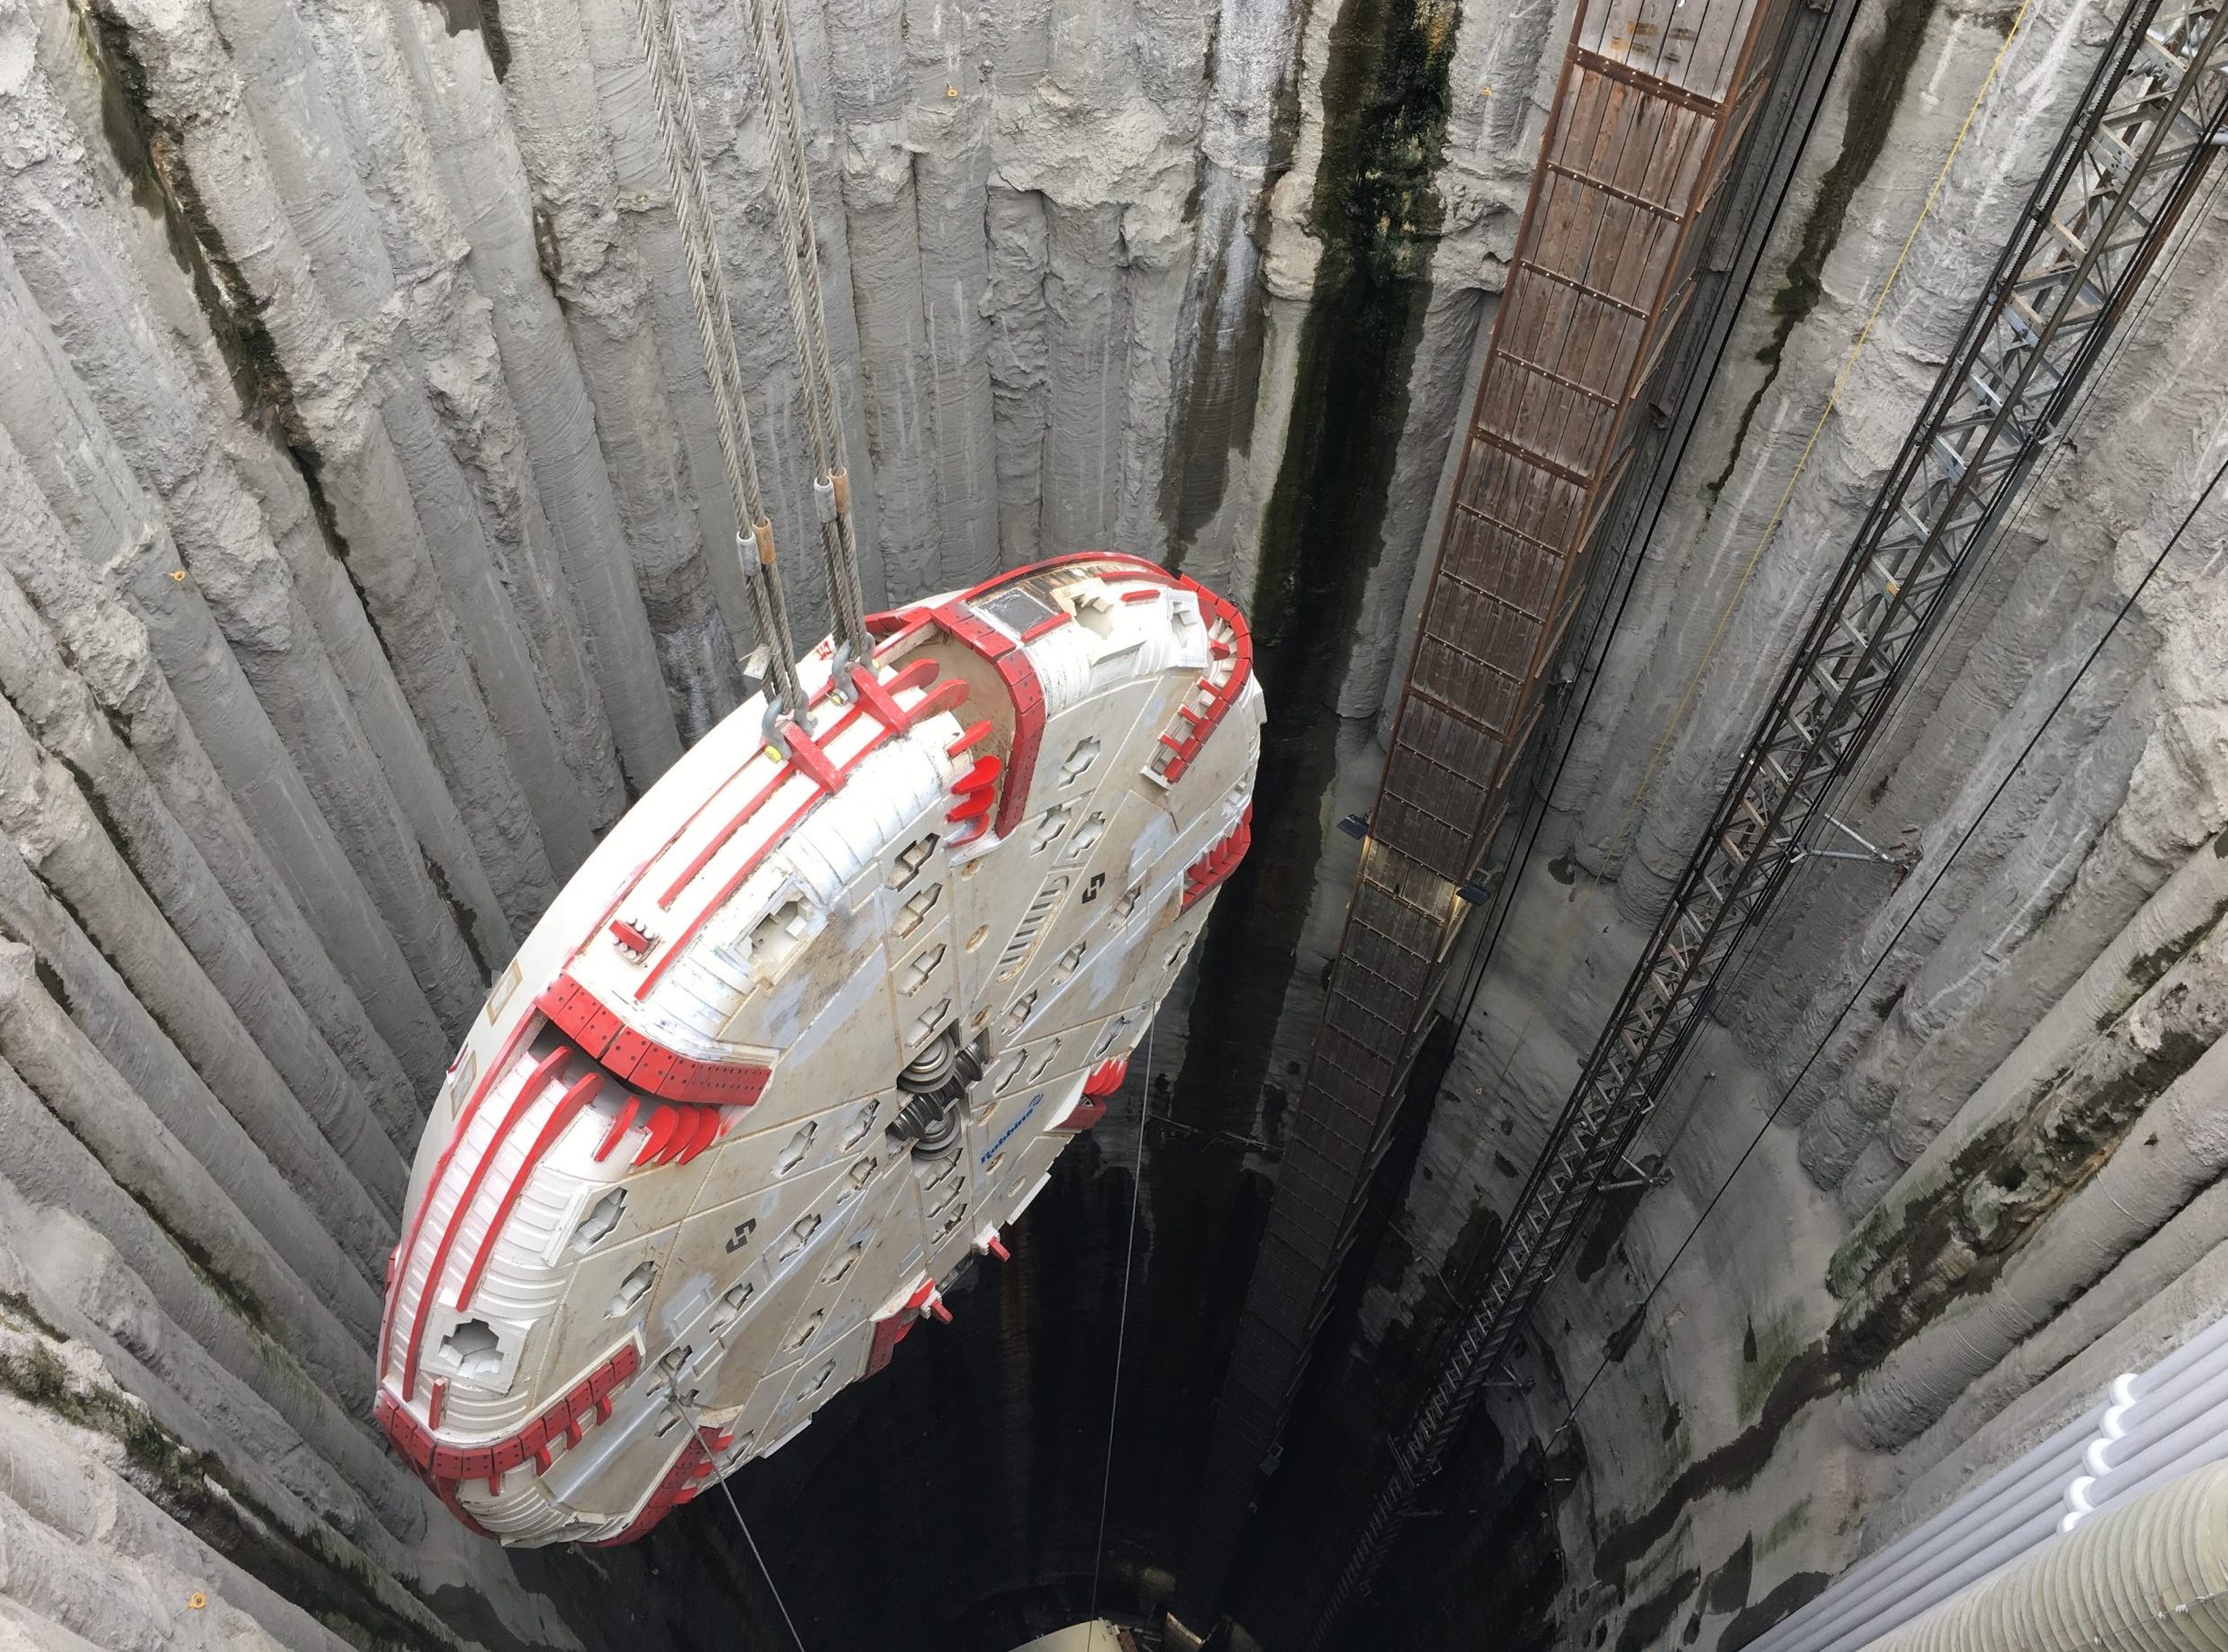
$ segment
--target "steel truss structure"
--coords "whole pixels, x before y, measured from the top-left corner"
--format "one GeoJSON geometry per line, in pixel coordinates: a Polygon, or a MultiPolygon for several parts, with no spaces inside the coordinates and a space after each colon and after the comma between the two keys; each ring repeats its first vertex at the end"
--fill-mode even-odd
{"type": "Polygon", "coordinates": [[[1420,1408],[1390,1448],[1390,1468],[1309,1648],[1321,1644],[1344,1606],[1374,1578],[1419,1486],[1435,1472],[1478,1395],[1560,1264],[1579,1221],[1623,1161],[1702,1015],[1721,969],[1782,886],[1835,783],[1863,750],[1958,577],[1989,540],[2172,230],[2218,143],[2228,101],[2228,13],[2222,1],[2139,0],[2120,21],[1972,314],[1781,682],[1516,1204],[1480,1292],[1466,1308],[1420,1408]]]}
{"type": "Polygon", "coordinates": [[[1589,549],[1635,451],[1631,411],[1657,372],[1684,314],[1737,148],[1765,103],[1789,0],[1584,0],[1577,11],[1486,358],[1358,878],[1224,1388],[1175,1604],[1178,1622],[1211,1622],[1262,1468],[1280,1431],[1465,911],[1466,888],[1494,840],[1559,652],[1586,594],[1589,549]]]}

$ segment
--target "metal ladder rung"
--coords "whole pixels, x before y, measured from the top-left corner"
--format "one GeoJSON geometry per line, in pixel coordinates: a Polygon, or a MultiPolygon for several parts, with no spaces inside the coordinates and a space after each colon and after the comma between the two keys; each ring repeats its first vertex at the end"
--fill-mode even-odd
{"type": "Polygon", "coordinates": [[[1937,462],[1949,471],[1953,480],[1963,475],[1968,467],[1965,456],[1949,439],[1949,433],[1946,428],[1938,426],[1931,445],[1938,451],[1937,462]]]}
{"type": "Polygon", "coordinates": [[[2044,317],[2036,311],[2018,290],[2018,283],[2015,283],[2011,290],[2006,294],[2006,308],[2018,317],[2030,337],[2039,341],[2048,325],[2044,317]]]}
{"type": "Polygon", "coordinates": [[[2146,31],[2139,49],[2139,54],[2151,59],[2168,80],[2178,81],[2187,75],[2190,67],[2189,59],[2177,55],[2159,37],[2155,31],[2146,31]]]}
{"type": "Polygon", "coordinates": [[[2116,158],[2121,162],[2132,165],[2139,159],[2138,152],[2123,139],[2107,123],[2101,121],[2095,130],[2091,140],[2091,146],[2105,145],[2116,153],[2116,158]]]}
{"type": "Polygon", "coordinates": [[[2053,215],[2045,215],[2045,228],[2070,251],[2078,258],[2086,255],[2089,249],[2087,244],[2053,215]]]}

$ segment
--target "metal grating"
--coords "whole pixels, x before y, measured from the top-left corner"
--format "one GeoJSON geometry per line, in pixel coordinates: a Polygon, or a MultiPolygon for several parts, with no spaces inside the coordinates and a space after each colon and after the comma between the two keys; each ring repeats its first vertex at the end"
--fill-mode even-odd
{"type": "Polygon", "coordinates": [[[1721,967],[1782,884],[1831,787],[1864,745],[1955,579],[1986,542],[2062,417],[2197,184],[2228,117],[2228,13],[2218,1],[2149,0],[2126,13],[2051,157],[2022,220],[1783,680],[1510,1217],[1485,1286],[1467,1308],[1421,1407],[1391,1448],[1389,1471],[1310,1647],[1321,1642],[1344,1605],[1374,1577],[1417,1487],[1434,1472],[1481,1388],[1559,1267],[1578,1222],[1630,1148],[1699,1020],[1721,967]]]}
{"type": "Polygon", "coordinates": [[[1322,1315],[1464,910],[1458,893],[1492,843],[1554,659],[1585,592],[1587,547],[1632,453],[1630,410],[1654,373],[1688,301],[1711,211],[1740,139],[1763,103],[1784,0],[1590,0],[1575,18],[1516,247],[1496,317],[1359,875],[1223,1392],[1176,1604],[1180,1621],[1212,1621],[1262,1466],[1271,1452],[1322,1315]]]}

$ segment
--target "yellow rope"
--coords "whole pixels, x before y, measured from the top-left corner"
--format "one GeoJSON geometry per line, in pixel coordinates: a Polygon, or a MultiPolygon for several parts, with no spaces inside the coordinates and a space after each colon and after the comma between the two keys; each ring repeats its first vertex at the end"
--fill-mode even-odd
{"type": "Polygon", "coordinates": [[[1681,731],[1707,669],[1721,644],[1730,621],[1774,534],[1782,521],[1792,495],[1903,272],[1914,245],[1936,207],[1955,160],[2032,8],[2034,0],[2023,0],[1970,104],[1906,238],[1840,369],[1786,482],[1718,617],[1715,627],[1674,712],[1657,741],[1639,785],[1624,806],[1599,875],[1588,887],[1560,928],[1543,985],[1536,995],[1493,1082],[1496,1092],[1505,1080],[1543,1004],[1562,979],[1577,934],[1595,897],[1614,875],[1628,833],[1672,740],[1681,731]]]}

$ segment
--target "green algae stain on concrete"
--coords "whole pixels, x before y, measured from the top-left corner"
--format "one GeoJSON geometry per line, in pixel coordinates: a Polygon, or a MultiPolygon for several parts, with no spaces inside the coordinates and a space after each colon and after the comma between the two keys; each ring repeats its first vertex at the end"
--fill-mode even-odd
{"type": "Polygon", "coordinates": [[[1259,576],[1250,606],[1257,669],[1270,705],[1256,791],[1253,848],[1219,901],[1201,949],[1202,979],[1216,983],[1211,1013],[1196,1017],[1175,1104],[1186,1118],[1245,1130],[1269,1083],[1269,1053],[1314,889],[1323,847],[1320,805],[1335,771],[1336,705],[1368,580],[1378,561],[1399,435],[1407,417],[1407,381],[1430,292],[1424,271],[1444,212],[1435,184],[1448,116],[1448,74],[1459,9],[1440,0],[1346,0],[1335,23],[1323,89],[1325,142],[1308,218],[1324,251],[1298,352],[1298,372],[1280,471],[1264,514],[1259,576]]]}
{"type": "Polygon", "coordinates": [[[0,1300],[0,1392],[120,1449],[119,1472],[132,1487],[209,1547],[362,1652],[450,1652],[463,1644],[428,1612],[338,1533],[313,1523],[300,1530],[289,1526],[215,1455],[189,1446],[161,1423],[143,1403],[64,1357],[71,1342],[12,1292],[0,1300]]]}
{"type": "Polygon", "coordinates": [[[1939,0],[1890,0],[1878,35],[1862,54],[1854,70],[1840,150],[1822,179],[1797,234],[1795,246],[1770,301],[1773,329],[1754,356],[1767,371],[1742,410],[1722,471],[1705,489],[1713,499],[1730,479],[1762,400],[1776,379],[1786,344],[1822,298],[1825,265],[1840,240],[1854,196],[1882,157],[1939,0]]]}
{"type": "Polygon", "coordinates": [[[1791,1307],[1768,1316],[1760,1324],[1753,1316],[1748,1320],[1735,1383],[1737,1414],[1744,1424],[1756,1420],[1779,1379],[1803,1347],[1799,1314],[1791,1307]]]}

